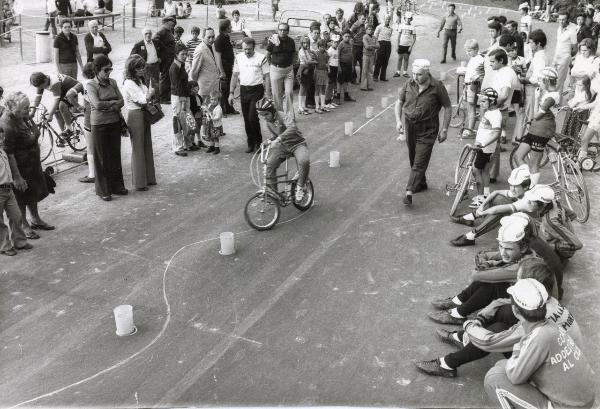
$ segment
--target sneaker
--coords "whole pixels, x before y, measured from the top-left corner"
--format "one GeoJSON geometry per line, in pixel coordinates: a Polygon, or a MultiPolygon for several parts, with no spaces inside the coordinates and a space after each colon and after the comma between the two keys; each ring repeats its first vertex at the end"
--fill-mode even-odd
{"type": "Polygon", "coordinates": [[[459,247],[475,245],[475,240],[472,240],[468,239],[465,235],[461,235],[455,239],[451,240],[450,243],[454,246],[459,247]]]}
{"type": "Polygon", "coordinates": [[[403,204],[407,206],[411,206],[412,204],[412,195],[407,195],[409,194],[405,195],[405,196],[403,200],[403,204]]]}
{"type": "Polygon", "coordinates": [[[298,185],[297,184],[295,191],[295,201],[298,203],[302,202],[303,199],[305,194],[304,189],[298,185]]]}
{"type": "Polygon", "coordinates": [[[442,324],[457,325],[462,325],[466,320],[466,318],[457,318],[451,315],[450,310],[444,310],[442,311],[431,312],[427,314],[430,319],[434,321],[442,324]]]}
{"type": "Polygon", "coordinates": [[[313,111],[318,114],[322,114],[323,112],[324,111],[318,108],[313,111]]]}
{"type": "Polygon", "coordinates": [[[485,196],[481,195],[478,195],[474,197],[469,207],[475,209],[479,208],[484,202],[485,200],[485,196]]]}
{"type": "Polygon", "coordinates": [[[448,310],[457,307],[458,305],[453,302],[453,297],[448,297],[446,298],[433,300],[431,301],[431,305],[435,308],[441,310],[448,310]]]}
{"type": "Polygon", "coordinates": [[[445,329],[441,328],[437,328],[436,330],[436,334],[441,341],[457,347],[461,349],[462,349],[464,345],[463,344],[461,340],[459,340],[457,334],[459,333],[456,331],[449,331],[445,329]]]}
{"type": "Polygon", "coordinates": [[[439,359],[435,359],[428,361],[419,361],[415,362],[415,366],[421,371],[429,375],[453,378],[457,376],[457,372],[456,369],[449,370],[442,368],[439,359]]]}
{"type": "Polygon", "coordinates": [[[400,77],[401,75],[400,71],[396,71],[393,76],[395,78],[400,77]]]}
{"type": "Polygon", "coordinates": [[[402,75],[404,77],[409,77],[409,75],[405,70],[402,75]]]}

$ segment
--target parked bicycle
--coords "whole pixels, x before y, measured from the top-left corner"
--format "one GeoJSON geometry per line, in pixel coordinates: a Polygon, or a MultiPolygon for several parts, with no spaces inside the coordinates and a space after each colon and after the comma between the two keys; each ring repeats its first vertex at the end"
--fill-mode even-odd
{"type": "MultiPolygon", "coordinates": [[[[459,138],[468,139],[463,137],[465,130],[470,130],[469,134],[474,138],[475,131],[464,126],[467,116],[467,89],[470,84],[462,82],[462,86],[460,86],[461,78],[464,78],[464,73],[458,73],[457,80],[457,105],[452,107],[452,113],[450,123],[449,125],[454,128],[462,127],[461,131],[458,135],[459,138]]],[[[479,120],[480,112],[476,109],[475,115],[476,121],[479,120]]]]}
{"type": "Polygon", "coordinates": [[[275,185],[277,190],[273,189],[267,185],[267,160],[270,149],[270,144],[264,142],[252,158],[250,171],[253,182],[260,190],[255,193],[248,201],[245,206],[244,213],[245,218],[249,225],[255,229],[261,231],[272,229],[278,222],[280,215],[280,208],[285,207],[291,204],[301,211],[305,211],[311,208],[314,202],[314,189],[311,181],[308,178],[305,184],[305,193],[302,201],[296,201],[294,193],[296,189],[297,173],[290,178],[291,170],[289,166],[290,157],[287,158],[283,167],[284,173],[276,175],[276,181],[271,184],[275,185]]]}
{"type": "Polygon", "coordinates": [[[453,202],[450,211],[450,215],[454,216],[461,202],[468,198],[468,190],[476,188],[476,182],[473,173],[474,165],[477,151],[482,149],[481,147],[469,144],[466,144],[463,148],[455,167],[454,182],[452,185],[446,183],[446,195],[450,197],[451,193],[455,194],[453,202]]]}
{"type": "Polygon", "coordinates": [[[72,114],[72,123],[70,132],[58,132],[47,119],[47,108],[41,104],[36,109],[34,116],[34,121],[40,129],[40,136],[39,140],[40,150],[40,159],[43,163],[53,152],[54,146],[61,148],[67,145],[75,152],[80,152],[86,149],[83,125],[79,122],[83,120],[83,113],[78,113],[72,114]]]}

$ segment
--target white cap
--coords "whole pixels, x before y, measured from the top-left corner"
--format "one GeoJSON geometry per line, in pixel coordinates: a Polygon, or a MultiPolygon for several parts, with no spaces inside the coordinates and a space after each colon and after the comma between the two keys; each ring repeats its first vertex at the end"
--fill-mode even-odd
{"type": "Polygon", "coordinates": [[[518,212],[511,214],[512,215],[502,217],[500,221],[501,226],[506,226],[514,223],[523,225],[524,230],[529,224],[530,222],[529,216],[526,214],[522,212],[518,212]]]}
{"type": "Polygon", "coordinates": [[[548,299],[548,294],[546,288],[538,281],[532,278],[526,278],[524,279],[520,279],[512,286],[507,289],[507,293],[511,295],[518,306],[523,309],[530,311],[537,310],[547,303],[548,299]]]}
{"type": "Polygon", "coordinates": [[[545,203],[550,203],[555,198],[555,194],[553,189],[547,185],[535,185],[534,187],[524,193],[524,199],[531,201],[539,201],[545,203]]]}
{"type": "Polygon", "coordinates": [[[519,4],[518,10],[522,10],[524,8],[528,8],[529,10],[530,5],[526,2],[519,4]]]}
{"type": "Polygon", "coordinates": [[[515,243],[521,241],[525,236],[525,226],[522,221],[514,221],[514,218],[510,223],[501,226],[498,232],[497,240],[500,242],[506,242],[515,243]]]}
{"type": "Polygon", "coordinates": [[[413,61],[412,67],[413,71],[424,70],[425,70],[429,71],[431,64],[429,60],[423,59],[417,59],[413,61]]]}
{"type": "Polygon", "coordinates": [[[524,164],[512,170],[510,175],[508,179],[508,184],[515,186],[520,185],[526,180],[530,180],[530,172],[529,168],[527,164],[524,164]]]}

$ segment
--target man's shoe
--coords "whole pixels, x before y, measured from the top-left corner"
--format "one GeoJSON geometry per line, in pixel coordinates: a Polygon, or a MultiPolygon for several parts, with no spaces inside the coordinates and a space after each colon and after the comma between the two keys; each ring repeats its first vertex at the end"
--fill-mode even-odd
{"type": "Polygon", "coordinates": [[[106,196],[102,196],[101,199],[104,201],[110,201],[112,200],[112,196],[110,195],[106,196]]]}
{"type": "Polygon", "coordinates": [[[396,71],[393,75],[394,78],[400,77],[401,75],[400,71],[396,71]]]}
{"type": "Polygon", "coordinates": [[[475,240],[472,240],[468,239],[464,234],[462,235],[461,235],[455,239],[451,240],[450,243],[454,246],[459,247],[475,245],[475,240]]]}
{"type": "Polygon", "coordinates": [[[95,182],[95,178],[92,178],[88,176],[83,176],[85,177],[78,178],[79,182],[84,183],[93,183],[95,182]]]}
{"type": "Polygon", "coordinates": [[[466,320],[466,318],[457,318],[451,315],[449,310],[444,310],[442,311],[431,312],[427,314],[430,319],[434,321],[442,324],[457,325],[462,325],[466,320]]]}
{"type": "Polygon", "coordinates": [[[207,149],[206,153],[211,153],[215,151],[215,147],[214,146],[211,146],[207,149]]]}
{"type": "Polygon", "coordinates": [[[442,60],[441,59],[440,64],[445,64],[446,62],[445,58],[444,60],[442,60]]]}
{"type": "Polygon", "coordinates": [[[16,250],[13,248],[11,248],[7,250],[0,251],[0,254],[3,254],[7,256],[14,256],[18,254],[16,250]]]}
{"type": "Polygon", "coordinates": [[[186,157],[187,155],[187,153],[183,151],[174,151],[175,155],[183,157],[186,157]]]}
{"type": "Polygon", "coordinates": [[[474,222],[470,220],[466,220],[463,216],[450,216],[450,219],[453,223],[465,225],[471,227],[474,225],[474,222]]]}
{"type": "Polygon", "coordinates": [[[448,298],[432,300],[431,305],[435,308],[441,310],[448,310],[456,307],[459,306],[452,301],[453,297],[446,297],[448,298]]]}
{"type": "Polygon", "coordinates": [[[214,155],[218,154],[220,153],[220,149],[219,147],[215,147],[212,153],[214,155]]]}
{"type": "Polygon", "coordinates": [[[428,186],[426,182],[422,182],[415,190],[414,193],[416,193],[428,190],[428,186]]]}
{"type": "Polygon", "coordinates": [[[28,250],[33,248],[33,245],[29,244],[31,243],[26,243],[22,246],[15,246],[16,249],[21,250],[28,250]]]}
{"type": "Polygon", "coordinates": [[[250,153],[254,152],[254,146],[250,147],[248,147],[245,151],[245,153],[250,153]]]}
{"type": "Polygon", "coordinates": [[[412,195],[405,195],[405,196],[403,200],[403,204],[407,206],[411,206],[412,204],[412,195]]]}
{"type": "Polygon", "coordinates": [[[128,195],[128,189],[124,188],[123,189],[116,191],[112,192],[113,194],[122,195],[128,195]]]}
{"type": "Polygon", "coordinates": [[[188,151],[198,151],[200,148],[199,147],[195,145],[191,145],[188,149],[190,150],[188,151]]]}
{"type": "Polygon", "coordinates": [[[344,97],[344,101],[355,102],[356,100],[349,95],[345,95],[344,97]]]}
{"type": "Polygon", "coordinates": [[[436,334],[441,341],[455,346],[461,349],[465,346],[463,344],[456,336],[455,338],[456,331],[449,331],[445,329],[441,328],[437,328],[436,330],[436,334]]]}
{"type": "Polygon", "coordinates": [[[456,369],[449,370],[442,368],[439,359],[436,359],[428,361],[419,361],[415,362],[415,366],[421,371],[429,375],[436,376],[453,378],[457,376],[457,372],[456,369]]]}
{"type": "Polygon", "coordinates": [[[380,81],[387,82],[390,80],[383,78],[385,79],[380,79],[380,81]]]}

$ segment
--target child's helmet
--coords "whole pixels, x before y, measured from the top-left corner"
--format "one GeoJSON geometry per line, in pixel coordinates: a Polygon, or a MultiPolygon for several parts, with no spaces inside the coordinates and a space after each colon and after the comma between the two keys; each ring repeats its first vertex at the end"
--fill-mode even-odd
{"type": "Polygon", "coordinates": [[[256,110],[259,111],[266,111],[274,113],[275,111],[275,107],[272,100],[266,97],[263,97],[263,98],[256,102],[256,110]]]}
{"type": "Polygon", "coordinates": [[[486,98],[489,102],[497,103],[498,97],[498,93],[493,88],[489,87],[485,89],[478,95],[482,98],[486,98]]]}
{"type": "Polygon", "coordinates": [[[555,80],[558,78],[558,74],[557,70],[553,67],[547,66],[548,67],[544,67],[541,71],[541,75],[546,78],[551,80],[555,80]]]}

